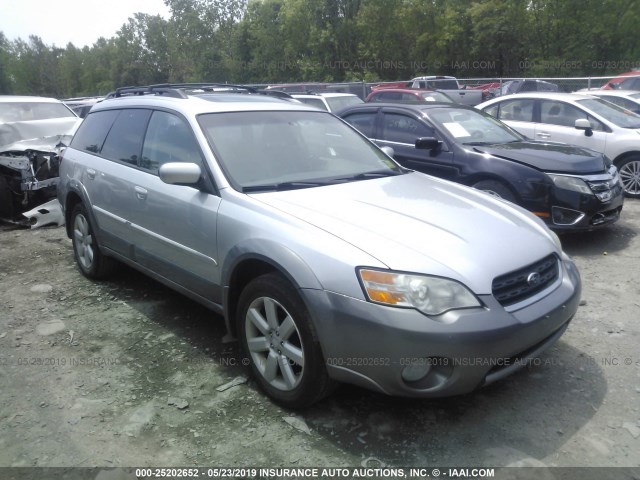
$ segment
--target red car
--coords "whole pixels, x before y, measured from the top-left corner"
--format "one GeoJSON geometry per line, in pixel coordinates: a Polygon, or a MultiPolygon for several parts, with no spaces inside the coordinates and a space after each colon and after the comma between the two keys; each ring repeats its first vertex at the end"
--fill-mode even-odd
{"type": "Polygon", "coordinates": [[[379,103],[389,103],[418,104],[434,102],[456,103],[447,94],[440,91],[420,89],[398,88],[383,88],[372,91],[365,100],[366,104],[374,102],[379,103]]]}
{"type": "Polygon", "coordinates": [[[614,89],[631,90],[640,90],[640,70],[635,70],[623,73],[616,77],[608,81],[602,88],[606,90],[614,89]]]}

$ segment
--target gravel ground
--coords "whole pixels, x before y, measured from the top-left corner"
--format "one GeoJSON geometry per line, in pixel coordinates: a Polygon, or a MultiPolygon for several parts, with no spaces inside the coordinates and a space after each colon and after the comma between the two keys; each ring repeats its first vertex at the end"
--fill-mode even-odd
{"type": "Polygon", "coordinates": [[[621,221],[606,230],[562,236],[565,249],[577,262],[584,280],[583,301],[576,317],[562,339],[533,366],[501,382],[465,396],[438,400],[413,400],[392,398],[344,385],[328,399],[303,412],[286,411],[267,400],[249,379],[236,343],[225,343],[223,320],[202,307],[127,268],[108,281],[95,284],[82,276],[74,265],[71,245],[62,228],[27,230],[0,224],[0,466],[180,466],[269,467],[386,465],[391,466],[638,466],[640,462],[640,275],[640,201],[627,200],[621,221]]]}

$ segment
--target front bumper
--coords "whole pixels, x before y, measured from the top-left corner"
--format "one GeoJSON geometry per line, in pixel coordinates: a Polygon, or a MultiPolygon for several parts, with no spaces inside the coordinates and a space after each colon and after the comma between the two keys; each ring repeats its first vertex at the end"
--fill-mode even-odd
{"type": "Polygon", "coordinates": [[[463,394],[502,378],[527,365],[527,360],[536,356],[554,343],[562,334],[577,310],[581,291],[581,283],[578,271],[571,261],[563,260],[561,264],[562,281],[555,289],[533,304],[512,312],[507,311],[490,295],[480,296],[486,307],[466,310],[450,311],[440,316],[440,321],[432,319],[412,309],[402,309],[383,306],[326,291],[306,290],[302,292],[312,314],[330,376],[334,379],[391,395],[418,397],[437,397],[463,394]],[[429,364],[427,374],[422,378],[407,380],[407,367],[412,367],[429,364]]]}
{"type": "Polygon", "coordinates": [[[554,188],[552,192],[551,210],[548,217],[542,218],[548,226],[557,231],[590,230],[609,225],[617,221],[622,210],[624,199],[624,192],[620,183],[616,182],[614,187],[609,191],[611,198],[606,201],[599,200],[595,194],[587,194],[564,189],[554,188]]]}

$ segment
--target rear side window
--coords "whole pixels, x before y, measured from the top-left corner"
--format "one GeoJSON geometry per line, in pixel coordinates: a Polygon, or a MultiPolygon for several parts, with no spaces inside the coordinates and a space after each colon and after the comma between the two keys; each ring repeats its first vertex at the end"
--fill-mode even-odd
{"type": "Polygon", "coordinates": [[[358,130],[364,135],[370,138],[374,138],[374,129],[376,114],[375,112],[371,113],[355,113],[349,115],[343,118],[346,121],[358,130]]]}
{"type": "Polygon", "coordinates": [[[505,101],[500,103],[498,118],[501,120],[505,120],[529,122],[533,122],[534,106],[534,99],[516,99],[505,101]]]}
{"type": "Polygon", "coordinates": [[[119,111],[114,110],[96,112],[87,116],[80,126],[71,143],[70,146],[75,149],[92,153],[101,153],[102,147],[104,143],[105,139],[115,120],[118,115],[119,111]]]}
{"type": "Polygon", "coordinates": [[[140,109],[125,109],[120,111],[117,119],[108,134],[102,149],[101,154],[108,159],[121,161],[133,165],[137,165],[141,154],[144,135],[151,112],[150,110],[140,109]]]}

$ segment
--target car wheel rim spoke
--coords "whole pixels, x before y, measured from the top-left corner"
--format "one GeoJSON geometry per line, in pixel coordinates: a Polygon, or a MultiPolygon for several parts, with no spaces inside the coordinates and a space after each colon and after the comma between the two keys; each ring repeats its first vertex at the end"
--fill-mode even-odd
{"type": "Polygon", "coordinates": [[[303,354],[302,350],[287,342],[282,344],[282,351],[285,357],[294,362],[299,366],[303,366],[303,354]]]}
{"type": "Polygon", "coordinates": [[[293,369],[288,360],[285,356],[280,356],[278,359],[279,366],[285,383],[288,389],[292,389],[296,386],[297,379],[296,375],[293,369]]]}
{"type": "Polygon", "coordinates": [[[86,219],[83,215],[77,215],[74,222],[74,231],[73,235],[77,251],[78,258],[83,268],[87,269],[91,267],[94,258],[93,243],[92,236],[90,232],[89,225],[86,219]]]}
{"type": "Polygon", "coordinates": [[[260,374],[272,387],[282,391],[289,391],[295,389],[299,384],[302,378],[304,370],[304,351],[300,334],[294,319],[281,304],[271,297],[259,297],[252,302],[246,314],[245,323],[245,332],[248,350],[254,365],[260,374]]]}
{"type": "Polygon", "coordinates": [[[252,325],[256,327],[265,337],[269,335],[269,326],[267,322],[256,308],[251,308],[248,314],[250,318],[252,325]]]}

